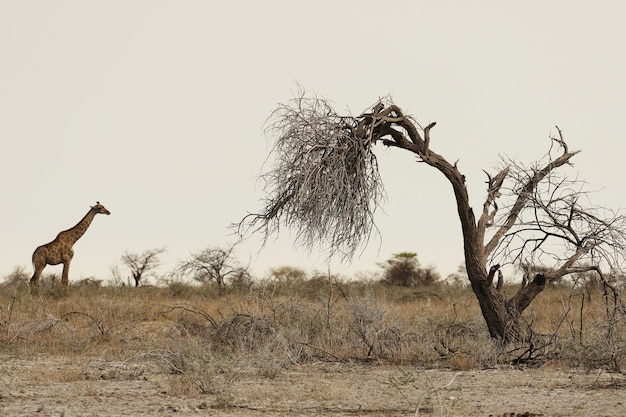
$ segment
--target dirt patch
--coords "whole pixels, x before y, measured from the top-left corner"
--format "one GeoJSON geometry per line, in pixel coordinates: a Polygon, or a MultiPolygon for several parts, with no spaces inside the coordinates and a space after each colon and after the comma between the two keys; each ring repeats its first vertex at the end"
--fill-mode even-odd
{"type": "Polygon", "coordinates": [[[177,416],[200,415],[241,416],[377,416],[404,415],[437,416],[614,416],[626,416],[625,375],[599,371],[583,372],[548,369],[504,369],[457,372],[445,370],[423,370],[412,367],[322,363],[298,366],[270,373],[248,370],[238,370],[233,378],[219,386],[210,394],[175,394],[174,376],[166,374],[151,362],[110,362],[96,359],[78,360],[44,358],[37,361],[5,359],[0,366],[0,415],[7,416],[177,416]]]}

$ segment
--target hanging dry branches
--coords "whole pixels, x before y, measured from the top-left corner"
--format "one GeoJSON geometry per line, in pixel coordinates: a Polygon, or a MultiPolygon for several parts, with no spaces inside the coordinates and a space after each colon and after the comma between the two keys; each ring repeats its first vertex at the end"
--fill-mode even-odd
{"type": "Polygon", "coordinates": [[[319,244],[327,246],[329,256],[337,254],[344,260],[352,257],[358,249],[368,241],[374,226],[374,213],[384,197],[384,191],[372,145],[375,141],[370,133],[363,133],[359,118],[339,116],[327,100],[318,97],[308,98],[302,90],[300,95],[285,105],[280,105],[269,118],[266,131],[276,140],[273,149],[273,166],[262,176],[268,196],[265,200],[263,212],[249,215],[239,224],[240,231],[244,224],[264,233],[266,239],[279,231],[281,224],[297,232],[296,241],[306,247],[311,249],[319,244]]]}

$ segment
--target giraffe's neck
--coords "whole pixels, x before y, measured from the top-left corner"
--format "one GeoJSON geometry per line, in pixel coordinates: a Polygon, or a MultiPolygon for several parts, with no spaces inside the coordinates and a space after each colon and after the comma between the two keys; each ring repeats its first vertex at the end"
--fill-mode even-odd
{"type": "Polygon", "coordinates": [[[72,245],[83,236],[93,220],[97,212],[93,209],[90,209],[88,213],[73,227],[63,232],[65,240],[72,245]]]}

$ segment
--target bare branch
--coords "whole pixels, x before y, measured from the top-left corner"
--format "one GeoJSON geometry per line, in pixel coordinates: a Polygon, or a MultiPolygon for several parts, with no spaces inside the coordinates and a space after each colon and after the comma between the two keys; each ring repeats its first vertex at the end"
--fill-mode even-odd
{"type": "Polygon", "coordinates": [[[129,270],[135,282],[135,286],[139,286],[142,280],[143,279],[160,266],[160,261],[159,256],[165,252],[166,248],[156,248],[147,250],[141,253],[130,253],[127,251],[122,255],[121,260],[129,270]]]}
{"type": "Polygon", "coordinates": [[[501,196],[500,190],[509,172],[509,167],[504,167],[493,179],[487,171],[483,170],[488,178],[487,197],[483,205],[483,211],[480,219],[479,220],[479,229],[483,231],[492,224],[497,213],[498,209],[497,199],[501,196]],[[488,210],[494,208],[490,211],[488,210]]]}
{"type": "MultiPolygon", "coordinates": [[[[508,189],[501,187],[514,201],[511,206],[502,205],[505,213],[494,221],[498,228],[485,249],[490,255],[491,262],[542,265],[549,265],[551,270],[542,272],[548,281],[556,281],[567,275],[579,273],[581,266],[599,268],[609,271],[619,271],[626,263],[626,219],[623,215],[590,203],[590,192],[585,190],[585,183],[576,178],[569,178],[555,169],[567,163],[576,152],[569,152],[559,129],[559,138],[550,138],[563,150],[563,154],[554,160],[549,158],[542,168],[526,168],[512,160],[505,166],[509,171],[507,178],[514,185],[508,189]]],[[[490,200],[489,195],[484,206],[483,219],[490,200]]]]}
{"type": "Polygon", "coordinates": [[[563,136],[562,132],[558,126],[555,126],[557,130],[559,136],[560,137],[556,138],[552,136],[551,139],[559,144],[563,149],[563,153],[565,154],[569,153],[567,144],[564,139],[563,136]]]}
{"type": "Polygon", "coordinates": [[[436,122],[433,122],[426,126],[424,130],[424,144],[423,157],[424,157],[428,158],[429,154],[430,136],[430,129],[436,125],[436,122]]]}
{"type": "Polygon", "coordinates": [[[526,172],[527,178],[516,191],[517,197],[515,202],[509,211],[504,222],[500,224],[499,228],[485,246],[485,254],[489,256],[499,244],[504,237],[516,223],[520,214],[536,191],[542,181],[547,177],[556,169],[568,163],[571,158],[576,155],[580,151],[571,152],[567,152],[567,147],[562,145],[564,153],[554,160],[549,159],[548,161],[541,169],[531,168],[530,172],[526,172]]]}
{"type": "Polygon", "coordinates": [[[502,270],[498,270],[498,280],[496,285],[496,289],[499,291],[501,291],[503,287],[504,280],[503,277],[502,270]]]}
{"type": "Polygon", "coordinates": [[[500,265],[498,264],[491,266],[490,271],[489,269],[488,277],[487,281],[488,285],[491,285],[495,276],[496,272],[500,270],[500,265]]]}

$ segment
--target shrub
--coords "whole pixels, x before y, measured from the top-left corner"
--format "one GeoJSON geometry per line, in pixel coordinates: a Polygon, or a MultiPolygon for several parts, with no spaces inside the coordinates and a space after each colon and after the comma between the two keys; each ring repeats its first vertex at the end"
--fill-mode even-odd
{"type": "Polygon", "coordinates": [[[394,255],[384,263],[380,265],[384,270],[383,277],[383,282],[393,285],[408,287],[413,287],[429,285],[439,280],[440,276],[434,267],[430,267],[422,268],[419,263],[416,253],[410,252],[403,252],[394,255]]]}

